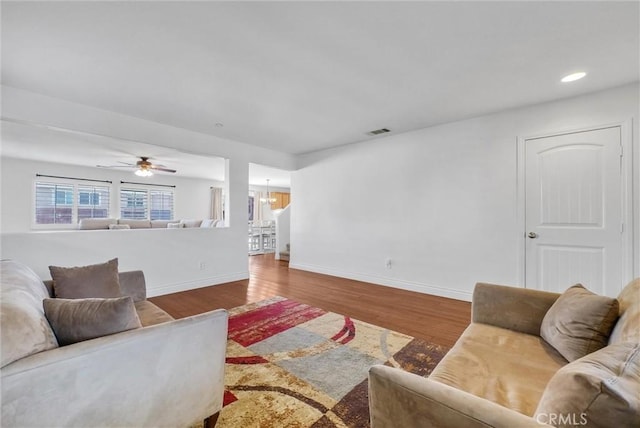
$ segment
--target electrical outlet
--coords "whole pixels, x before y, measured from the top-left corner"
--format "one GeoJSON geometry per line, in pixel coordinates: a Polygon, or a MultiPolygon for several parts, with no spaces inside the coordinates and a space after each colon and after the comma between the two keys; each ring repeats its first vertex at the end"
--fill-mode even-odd
{"type": "Polygon", "coordinates": [[[205,270],[206,268],[206,263],[203,261],[202,260],[199,264],[199,269],[201,270],[205,270]]]}

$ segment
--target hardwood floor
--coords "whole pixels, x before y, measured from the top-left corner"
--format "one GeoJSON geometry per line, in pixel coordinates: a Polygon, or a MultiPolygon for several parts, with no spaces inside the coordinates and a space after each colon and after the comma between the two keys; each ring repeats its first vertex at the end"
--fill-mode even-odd
{"type": "Polygon", "coordinates": [[[447,346],[451,346],[470,322],[470,303],[325,275],[288,268],[288,263],[275,260],[273,254],[250,256],[250,279],[155,297],[148,299],[176,318],[180,318],[219,308],[230,308],[261,300],[278,295],[377,325],[447,346]]]}

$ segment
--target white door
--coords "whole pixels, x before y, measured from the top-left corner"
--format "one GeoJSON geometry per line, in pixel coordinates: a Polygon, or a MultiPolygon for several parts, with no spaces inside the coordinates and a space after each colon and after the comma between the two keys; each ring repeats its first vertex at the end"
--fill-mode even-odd
{"type": "Polygon", "coordinates": [[[526,244],[525,287],[560,292],[576,283],[581,283],[595,293],[616,296],[622,288],[623,272],[622,226],[621,131],[619,126],[603,129],[525,140],[525,204],[526,244]]]}

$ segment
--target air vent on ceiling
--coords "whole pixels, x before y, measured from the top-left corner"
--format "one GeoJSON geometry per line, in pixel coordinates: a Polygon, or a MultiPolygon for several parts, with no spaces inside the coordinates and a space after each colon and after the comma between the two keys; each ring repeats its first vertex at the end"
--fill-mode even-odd
{"type": "Polygon", "coordinates": [[[382,128],[380,129],[374,130],[367,133],[367,135],[371,135],[373,136],[381,134],[390,132],[390,130],[386,128],[382,128]]]}

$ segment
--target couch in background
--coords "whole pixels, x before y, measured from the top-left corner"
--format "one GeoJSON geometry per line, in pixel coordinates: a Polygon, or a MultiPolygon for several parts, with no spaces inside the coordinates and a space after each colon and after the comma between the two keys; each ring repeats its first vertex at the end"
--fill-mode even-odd
{"type": "Polygon", "coordinates": [[[640,427],[640,279],[636,279],[623,290],[617,300],[595,295],[580,287],[572,287],[563,294],[478,283],[473,291],[472,322],[449,352],[436,367],[429,377],[425,378],[386,366],[373,366],[369,376],[369,393],[372,428],[395,427],[501,427],[505,428],[550,426],[565,427],[640,427]],[[600,299],[607,300],[599,318],[586,314],[588,303],[600,299]],[[573,333],[575,328],[582,329],[580,334],[573,333]]]}
{"type": "MultiPolygon", "coordinates": [[[[60,347],[43,308],[43,301],[53,296],[52,281],[44,283],[29,267],[14,261],[2,260],[0,273],[2,298],[0,309],[2,342],[1,391],[1,427],[185,427],[207,420],[222,409],[227,328],[227,311],[218,310],[182,319],[176,320],[146,299],[145,279],[141,271],[117,273],[122,297],[118,299],[132,300],[141,327],[60,347]]],[[[56,303],[63,299],[51,299],[56,303]]]]}
{"type": "Polygon", "coordinates": [[[203,219],[205,220],[195,219],[169,220],[140,220],[126,219],[104,218],[86,218],[79,221],[78,226],[78,230],[95,230],[110,229],[114,230],[129,229],[140,229],[159,228],[163,229],[170,228],[203,228],[224,227],[224,220],[203,219]]]}

